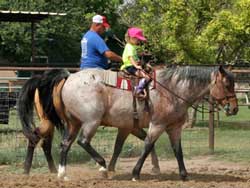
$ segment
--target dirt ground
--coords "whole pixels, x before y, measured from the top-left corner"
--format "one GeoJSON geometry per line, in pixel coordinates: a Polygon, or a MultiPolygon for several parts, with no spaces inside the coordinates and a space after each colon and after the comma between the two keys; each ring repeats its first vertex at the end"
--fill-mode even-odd
{"type": "Polygon", "coordinates": [[[185,160],[187,169],[189,173],[188,181],[183,182],[179,179],[177,164],[175,160],[160,160],[161,171],[161,175],[151,175],[150,173],[151,167],[150,160],[147,160],[143,168],[140,181],[134,182],[131,181],[131,172],[135,164],[137,159],[119,159],[118,168],[115,174],[109,174],[109,179],[102,179],[98,171],[98,167],[84,164],[74,165],[69,165],[67,169],[69,181],[58,180],[56,174],[52,174],[44,172],[31,172],[30,176],[23,175],[19,173],[10,172],[7,170],[8,166],[0,166],[0,188],[76,188],[80,187],[89,188],[155,188],[229,188],[250,188],[250,164],[225,162],[211,160],[211,157],[204,157],[190,160],[185,160]]]}

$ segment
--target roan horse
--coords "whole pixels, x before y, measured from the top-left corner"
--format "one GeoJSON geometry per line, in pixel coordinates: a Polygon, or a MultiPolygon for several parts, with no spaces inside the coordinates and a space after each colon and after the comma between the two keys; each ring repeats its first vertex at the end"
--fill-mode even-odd
{"type": "MultiPolygon", "coordinates": [[[[156,70],[157,88],[150,91],[150,113],[144,112],[144,101],[138,102],[139,128],[149,127],[145,141],[145,148],[136,165],[133,171],[133,179],[138,179],[140,171],[147,156],[154,146],[154,143],[163,132],[167,132],[178,163],[180,175],[183,180],[187,177],[187,172],[184,164],[181,143],[181,134],[182,126],[187,116],[188,107],[209,93],[219,104],[225,108],[227,116],[236,114],[238,110],[237,99],[234,90],[234,82],[233,75],[227,72],[221,67],[193,67],[187,66],[185,67],[173,67],[165,69],[156,70]]],[[[90,144],[91,140],[95,134],[97,129],[100,125],[116,127],[121,130],[129,130],[133,129],[133,108],[131,104],[132,97],[130,92],[120,90],[107,86],[102,82],[104,71],[93,69],[79,71],[70,75],[66,81],[59,82],[57,89],[54,88],[48,97],[50,98],[55,93],[59,94],[58,104],[55,102],[49,107],[40,100],[46,115],[49,119],[53,119],[52,113],[56,111],[59,116],[67,125],[64,137],[61,146],[61,155],[58,173],[58,177],[66,177],[66,162],[67,154],[80,129],[82,129],[82,133],[77,142],[91,155],[94,160],[102,166],[101,170],[106,172],[106,165],[105,161],[94,149],[90,144]],[[54,110],[56,105],[60,106],[61,112],[54,110]]],[[[115,150],[119,147],[116,145],[115,150]]],[[[56,75],[53,79],[57,79],[56,75]]]]}
{"type": "MultiPolygon", "coordinates": [[[[62,134],[64,130],[64,122],[65,116],[62,112],[63,106],[61,102],[61,88],[63,84],[67,78],[70,74],[69,72],[63,69],[52,69],[54,70],[45,71],[44,74],[32,76],[23,86],[21,91],[20,91],[18,103],[18,111],[21,123],[23,127],[23,133],[29,140],[26,157],[24,165],[24,173],[29,174],[32,163],[34,150],[39,141],[42,139],[43,141],[41,145],[47,160],[50,172],[55,173],[57,172],[51,152],[52,147],[52,143],[54,132],[54,127],[56,126],[62,134]],[[35,123],[33,119],[33,107],[35,107],[37,115],[40,121],[40,126],[36,127],[35,123]]],[[[130,133],[142,140],[146,139],[146,132],[142,129],[138,127],[129,126],[125,128],[118,128],[118,132],[116,140],[114,152],[111,160],[109,164],[109,171],[114,171],[116,162],[119,155],[122,149],[124,142],[130,133]]],[[[151,153],[153,166],[152,171],[153,174],[159,174],[160,172],[159,164],[157,156],[154,150],[151,153]]]]}

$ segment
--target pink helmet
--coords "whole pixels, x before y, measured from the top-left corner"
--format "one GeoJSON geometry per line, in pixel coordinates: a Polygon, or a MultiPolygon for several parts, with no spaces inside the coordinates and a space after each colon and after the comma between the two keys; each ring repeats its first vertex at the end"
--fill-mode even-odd
{"type": "Polygon", "coordinates": [[[144,37],[142,29],[134,27],[130,28],[128,30],[128,35],[129,37],[133,37],[138,39],[142,41],[146,41],[146,38],[144,37]]]}

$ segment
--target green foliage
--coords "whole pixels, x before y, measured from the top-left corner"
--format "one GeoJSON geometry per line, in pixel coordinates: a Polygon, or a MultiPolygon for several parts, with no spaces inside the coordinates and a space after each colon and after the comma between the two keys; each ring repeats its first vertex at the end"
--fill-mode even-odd
{"type": "MultiPolygon", "coordinates": [[[[131,26],[142,27],[148,39],[146,46],[156,57],[159,63],[180,63],[209,64],[221,62],[226,63],[230,63],[240,59],[248,60],[250,56],[249,42],[250,38],[250,29],[249,24],[250,14],[249,10],[250,4],[250,0],[213,0],[209,1],[201,0],[170,0],[130,0],[126,1],[116,0],[80,0],[64,1],[60,0],[54,1],[43,0],[39,1],[31,0],[24,1],[18,0],[0,0],[0,9],[9,10],[21,10],[53,12],[66,12],[68,16],[60,17],[51,17],[37,24],[37,33],[36,37],[37,51],[37,55],[45,55],[49,56],[51,62],[59,63],[68,62],[77,65],[80,58],[80,40],[83,32],[88,30],[91,18],[93,14],[98,13],[106,15],[111,23],[113,32],[123,41],[125,30],[131,26]]],[[[25,61],[29,61],[31,54],[31,44],[30,24],[18,23],[2,23],[0,33],[0,55],[11,60],[20,62],[25,61]]],[[[115,40],[109,40],[108,43],[111,49],[121,54],[121,49],[115,40]]]]}
{"type": "Polygon", "coordinates": [[[160,61],[165,62],[177,62],[209,64],[219,62],[228,63],[238,59],[249,59],[249,25],[247,22],[249,19],[249,0],[235,0],[237,1],[227,0],[200,1],[192,0],[188,1],[180,0],[164,1],[166,0],[157,0],[153,1],[147,0],[135,1],[137,3],[128,3],[120,13],[127,25],[133,25],[142,27],[148,37],[150,48],[160,61]]]}
{"type": "MultiPolygon", "coordinates": [[[[115,11],[120,3],[119,0],[100,0],[96,1],[92,0],[77,0],[65,1],[59,0],[53,1],[43,0],[39,1],[31,0],[24,1],[18,0],[2,0],[0,3],[0,10],[7,10],[36,11],[67,13],[67,15],[62,17],[60,16],[53,16],[46,19],[37,24],[36,33],[36,41],[37,55],[45,55],[49,56],[50,62],[61,63],[67,63],[78,64],[80,57],[80,42],[82,33],[87,31],[89,29],[91,17],[96,13],[105,14],[113,25],[116,23],[117,17],[115,11]]],[[[31,23],[5,23],[1,22],[0,39],[1,46],[0,55],[10,60],[18,62],[26,62],[30,61],[31,53],[31,23]]]]}

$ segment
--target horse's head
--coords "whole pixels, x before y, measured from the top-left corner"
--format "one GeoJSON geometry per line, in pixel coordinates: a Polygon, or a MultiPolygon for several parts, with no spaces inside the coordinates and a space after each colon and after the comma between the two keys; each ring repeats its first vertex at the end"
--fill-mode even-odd
{"type": "Polygon", "coordinates": [[[237,99],[234,88],[234,78],[232,74],[225,71],[221,65],[218,70],[213,74],[212,75],[212,82],[210,90],[210,95],[224,108],[226,115],[236,115],[238,111],[238,104],[237,99]]]}

